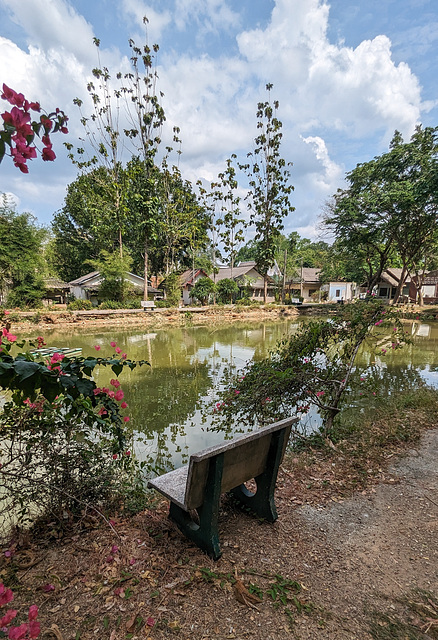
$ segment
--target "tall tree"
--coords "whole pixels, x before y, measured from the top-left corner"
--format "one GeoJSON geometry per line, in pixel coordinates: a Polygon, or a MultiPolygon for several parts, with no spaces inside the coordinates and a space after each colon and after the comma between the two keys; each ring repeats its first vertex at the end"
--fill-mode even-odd
{"type": "Polygon", "coordinates": [[[382,272],[398,254],[402,265],[402,274],[398,290],[399,295],[406,277],[427,255],[432,253],[431,248],[436,242],[436,226],[438,211],[438,128],[423,129],[419,125],[408,144],[404,142],[399,132],[395,132],[388,152],[366,163],[359,165],[347,175],[348,188],[337,192],[326,207],[323,223],[332,230],[342,250],[355,256],[357,261],[362,264],[368,289],[372,290],[380,279],[382,272]]]}
{"type": "Polygon", "coordinates": [[[28,213],[19,214],[3,193],[0,199],[0,291],[2,299],[6,298],[8,306],[33,306],[41,301],[44,291],[43,279],[44,271],[44,266],[42,245],[47,233],[45,229],[38,227],[34,218],[28,213]]]}
{"type": "Polygon", "coordinates": [[[231,268],[231,279],[233,275],[233,270],[237,253],[239,246],[244,240],[244,231],[247,226],[245,219],[241,217],[240,206],[241,197],[237,196],[238,183],[236,177],[236,172],[231,159],[227,159],[226,164],[226,169],[222,172],[218,174],[218,181],[212,185],[214,188],[214,197],[220,208],[220,216],[216,221],[219,239],[223,243],[224,256],[231,268]]]}
{"type": "Polygon", "coordinates": [[[279,101],[270,102],[270,91],[274,85],[268,83],[266,87],[269,97],[267,101],[258,103],[256,113],[258,134],[255,139],[255,149],[247,154],[249,162],[237,165],[245,172],[249,179],[248,206],[250,213],[250,221],[255,227],[255,239],[257,243],[257,255],[256,260],[258,269],[264,278],[264,301],[267,302],[267,276],[269,268],[273,265],[275,256],[275,240],[283,228],[283,220],[294,209],[289,200],[293,187],[289,182],[290,174],[288,167],[292,164],[287,162],[280,156],[280,149],[282,137],[282,123],[277,117],[279,101]]]}

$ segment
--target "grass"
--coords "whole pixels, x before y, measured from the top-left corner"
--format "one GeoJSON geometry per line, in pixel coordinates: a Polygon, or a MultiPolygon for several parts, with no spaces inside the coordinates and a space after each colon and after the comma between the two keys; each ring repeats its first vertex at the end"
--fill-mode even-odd
{"type": "Polygon", "coordinates": [[[374,610],[369,612],[369,630],[373,640],[415,640],[438,639],[438,599],[431,591],[417,590],[395,601],[399,605],[400,611],[383,612],[374,610]]]}

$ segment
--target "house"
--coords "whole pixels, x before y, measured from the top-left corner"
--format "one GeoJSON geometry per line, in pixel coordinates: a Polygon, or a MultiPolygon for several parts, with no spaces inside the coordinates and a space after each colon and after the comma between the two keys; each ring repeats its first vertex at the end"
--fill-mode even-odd
{"type": "Polygon", "coordinates": [[[58,278],[54,277],[49,277],[44,279],[44,283],[45,293],[42,301],[44,305],[49,306],[52,304],[64,304],[67,302],[67,298],[70,291],[69,285],[58,278]]]}
{"type": "MultiPolygon", "coordinates": [[[[206,271],[200,268],[188,269],[179,275],[181,292],[181,304],[185,305],[185,306],[193,304],[193,301],[190,294],[193,287],[199,279],[209,277],[206,271]]],[[[166,277],[159,285],[160,292],[166,291],[166,277]]]]}
{"type": "MultiPolygon", "coordinates": [[[[102,279],[99,271],[94,271],[68,283],[70,289],[70,293],[77,299],[90,300],[97,307],[99,290],[102,279]]],[[[131,284],[139,295],[143,293],[144,289],[144,278],[129,272],[125,272],[125,281],[131,284]]],[[[148,285],[148,297],[154,298],[162,292],[148,285]]]]}
{"type": "Polygon", "coordinates": [[[356,287],[355,283],[351,282],[338,281],[328,282],[328,293],[327,298],[328,302],[348,301],[354,299],[356,292],[356,287]]]}
{"type": "MultiPolygon", "coordinates": [[[[385,300],[389,302],[394,298],[398,284],[399,285],[403,270],[400,268],[392,268],[392,267],[383,271],[380,279],[373,291],[377,298],[385,300]]],[[[401,300],[408,301],[410,296],[411,277],[407,276],[404,283],[400,296],[401,300]]]]}
{"type": "MultiPolygon", "coordinates": [[[[421,292],[423,300],[423,304],[438,304],[438,270],[433,270],[423,276],[423,284],[421,288],[421,292]]],[[[414,276],[410,285],[409,293],[411,301],[416,301],[418,292],[414,282],[418,279],[414,276]]]]}
{"type": "Polygon", "coordinates": [[[321,290],[322,284],[319,278],[322,269],[316,268],[303,267],[298,269],[297,269],[292,278],[286,281],[286,289],[292,294],[302,296],[304,300],[312,300],[315,296],[321,290]]]}
{"type": "MultiPolygon", "coordinates": [[[[245,262],[240,262],[231,269],[231,267],[220,267],[217,274],[210,274],[209,277],[216,283],[226,278],[235,280],[241,290],[249,297],[253,299],[263,301],[264,293],[264,277],[257,271],[255,261],[247,261],[245,262]]],[[[273,278],[268,271],[268,292],[267,301],[271,302],[275,300],[275,283],[273,278]]]]}

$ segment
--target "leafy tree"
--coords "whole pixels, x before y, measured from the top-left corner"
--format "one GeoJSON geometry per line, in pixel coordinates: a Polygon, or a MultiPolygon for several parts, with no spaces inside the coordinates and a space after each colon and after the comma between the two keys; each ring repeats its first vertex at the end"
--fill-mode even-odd
{"type": "Polygon", "coordinates": [[[359,165],[347,175],[348,188],[338,191],[327,205],[323,222],[334,234],[342,251],[350,253],[362,267],[364,280],[370,291],[377,284],[384,269],[399,255],[402,263],[402,275],[398,289],[399,294],[408,273],[429,254],[436,241],[435,229],[438,209],[437,182],[437,129],[417,127],[409,143],[404,143],[400,134],[395,132],[388,152],[366,163],[359,165]]]}
{"type": "Polygon", "coordinates": [[[101,276],[101,282],[99,290],[99,297],[104,300],[112,300],[123,303],[132,292],[132,288],[125,278],[126,272],[130,271],[132,262],[130,257],[126,252],[121,257],[119,252],[109,253],[102,250],[100,258],[95,264],[101,276]]]}
{"type": "MultiPolygon", "coordinates": [[[[249,179],[248,206],[250,213],[250,222],[255,225],[255,240],[257,244],[257,255],[256,259],[258,270],[264,278],[264,301],[267,301],[267,272],[273,264],[275,256],[275,241],[283,227],[283,219],[295,209],[290,203],[289,197],[294,187],[289,182],[290,172],[288,168],[291,164],[286,162],[280,155],[280,148],[282,136],[282,124],[276,115],[279,105],[278,101],[274,101],[273,106],[269,101],[258,103],[256,115],[258,119],[257,126],[259,133],[255,139],[255,150],[247,154],[249,162],[237,165],[245,172],[249,179]]],[[[273,85],[269,83],[266,87],[269,95],[273,85]]]]}
{"type": "Polygon", "coordinates": [[[227,168],[218,175],[218,182],[214,183],[215,190],[214,195],[215,200],[220,204],[220,217],[215,221],[219,228],[219,239],[222,243],[225,254],[225,258],[230,266],[232,275],[238,247],[244,239],[244,231],[247,225],[244,219],[240,215],[240,198],[236,194],[238,186],[235,169],[232,164],[231,158],[226,160],[227,168]]]}
{"type": "Polygon", "coordinates": [[[61,210],[55,213],[52,223],[52,230],[53,236],[51,253],[54,262],[53,266],[58,275],[67,282],[77,278],[84,273],[84,264],[97,260],[102,250],[111,252],[118,246],[112,223],[111,212],[112,205],[109,195],[110,176],[105,168],[99,167],[85,174],[81,175],[67,187],[67,193],[64,206],[61,210]]]}
{"type": "Polygon", "coordinates": [[[39,304],[44,294],[43,274],[44,270],[43,251],[42,247],[47,231],[36,225],[35,218],[28,213],[19,214],[9,202],[4,194],[0,203],[0,290],[3,299],[7,295],[7,302],[9,306],[34,306],[39,304]]]}
{"type": "Polygon", "coordinates": [[[224,278],[217,283],[216,287],[217,291],[217,295],[220,301],[226,303],[232,304],[233,300],[239,293],[239,288],[235,280],[228,278],[224,278]]]}
{"type": "Polygon", "coordinates": [[[212,295],[215,289],[215,283],[209,278],[205,277],[199,279],[195,284],[191,290],[191,297],[200,301],[202,305],[206,305],[211,294],[212,295]]]}

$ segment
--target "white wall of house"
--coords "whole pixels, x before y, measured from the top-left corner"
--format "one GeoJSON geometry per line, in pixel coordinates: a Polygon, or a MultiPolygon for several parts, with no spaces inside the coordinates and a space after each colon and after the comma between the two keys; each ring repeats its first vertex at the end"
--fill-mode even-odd
{"type": "Polygon", "coordinates": [[[346,301],[353,299],[353,288],[351,282],[330,282],[329,284],[328,301],[332,302],[336,302],[342,300],[346,301]]]}

